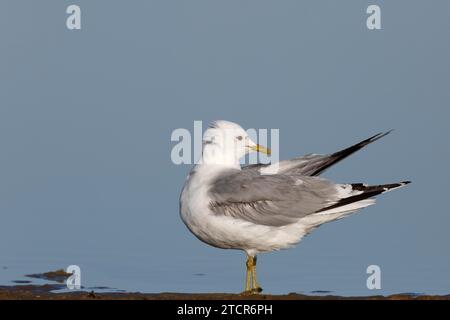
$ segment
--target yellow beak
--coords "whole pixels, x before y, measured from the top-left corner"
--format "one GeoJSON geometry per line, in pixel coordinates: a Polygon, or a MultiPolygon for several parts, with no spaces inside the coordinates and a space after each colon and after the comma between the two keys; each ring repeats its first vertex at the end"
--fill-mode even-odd
{"type": "Polygon", "coordinates": [[[253,146],[249,148],[255,151],[263,153],[269,155],[271,155],[271,151],[270,149],[260,145],[255,145],[257,146],[253,146]]]}

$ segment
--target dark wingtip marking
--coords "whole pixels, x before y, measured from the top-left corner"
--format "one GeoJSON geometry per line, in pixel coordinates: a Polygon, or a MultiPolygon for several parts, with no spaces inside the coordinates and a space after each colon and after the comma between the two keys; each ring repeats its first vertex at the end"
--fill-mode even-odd
{"type": "Polygon", "coordinates": [[[325,211],[347,205],[351,203],[357,202],[363,200],[382,194],[392,189],[399,188],[412,182],[410,181],[404,181],[402,182],[389,184],[379,185],[374,185],[370,186],[359,183],[351,184],[353,190],[363,191],[363,193],[345,198],[342,199],[333,205],[322,209],[316,212],[317,213],[325,211]]]}
{"type": "Polygon", "coordinates": [[[386,132],[381,132],[376,134],[371,137],[364,140],[354,145],[340,151],[333,153],[330,157],[330,161],[326,163],[311,174],[311,176],[316,176],[320,174],[327,169],[333,165],[361,149],[367,145],[380,139],[391,133],[395,129],[392,129],[386,132]]]}
{"type": "Polygon", "coordinates": [[[380,190],[382,189],[386,191],[395,188],[403,186],[408,184],[412,182],[410,181],[402,181],[402,182],[380,185],[371,185],[371,186],[360,183],[357,183],[351,184],[353,190],[363,191],[366,192],[376,190],[380,190]]]}
{"type": "Polygon", "coordinates": [[[365,144],[363,146],[367,145],[368,144],[376,141],[386,136],[394,131],[394,129],[391,129],[385,132],[380,132],[377,134],[357,144],[357,145],[361,144],[365,144]]]}

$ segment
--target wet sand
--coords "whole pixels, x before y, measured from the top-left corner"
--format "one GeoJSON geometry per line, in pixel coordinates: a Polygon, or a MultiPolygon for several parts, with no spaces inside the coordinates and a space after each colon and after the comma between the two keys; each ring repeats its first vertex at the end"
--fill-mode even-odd
{"type": "Polygon", "coordinates": [[[387,296],[376,295],[374,296],[362,296],[348,297],[332,295],[304,295],[295,293],[291,293],[283,295],[257,294],[251,295],[220,293],[156,293],[124,292],[105,292],[104,288],[97,288],[103,291],[99,293],[94,290],[89,290],[59,293],[55,291],[67,288],[63,283],[69,275],[63,269],[39,274],[26,275],[26,277],[51,281],[55,283],[41,285],[29,284],[28,281],[12,281],[18,284],[11,286],[0,286],[0,300],[355,300],[353,299],[362,300],[450,300],[450,295],[424,295],[398,294],[387,296]]]}
{"type": "Polygon", "coordinates": [[[297,294],[293,293],[284,295],[268,295],[264,294],[256,295],[229,294],[223,293],[200,293],[196,294],[186,293],[132,293],[112,292],[108,293],[84,292],[56,293],[51,292],[61,288],[57,285],[52,285],[26,285],[6,286],[0,287],[0,300],[347,300],[351,299],[366,300],[450,300],[450,295],[438,296],[426,295],[414,296],[407,294],[399,294],[387,296],[349,297],[335,296],[331,295],[325,296],[314,296],[297,294]]]}

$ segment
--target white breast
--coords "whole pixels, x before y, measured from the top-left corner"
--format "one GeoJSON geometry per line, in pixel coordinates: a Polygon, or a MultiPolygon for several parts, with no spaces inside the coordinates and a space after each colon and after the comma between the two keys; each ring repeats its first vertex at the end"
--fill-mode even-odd
{"type": "Polygon", "coordinates": [[[208,194],[208,185],[220,172],[219,168],[208,165],[198,165],[193,170],[187,180],[183,189],[180,200],[180,212],[182,220],[193,234],[202,241],[210,245],[221,248],[236,249],[240,249],[245,251],[249,254],[255,254],[261,252],[276,250],[290,247],[298,243],[305,234],[307,230],[301,224],[295,224],[279,227],[275,227],[255,224],[251,222],[226,216],[220,216],[215,214],[210,210],[209,205],[211,200],[208,194]]]}
{"type": "Polygon", "coordinates": [[[193,234],[203,241],[213,246],[224,248],[228,248],[231,246],[227,242],[223,234],[223,222],[219,221],[221,217],[216,217],[209,207],[211,199],[208,195],[208,187],[211,181],[217,174],[217,170],[208,165],[197,165],[191,172],[183,188],[180,200],[180,212],[182,220],[193,234]]]}

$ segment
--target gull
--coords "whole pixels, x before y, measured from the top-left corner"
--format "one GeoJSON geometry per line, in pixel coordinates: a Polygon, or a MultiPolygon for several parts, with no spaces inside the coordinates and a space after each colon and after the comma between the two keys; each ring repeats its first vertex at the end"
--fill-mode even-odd
{"type": "Polygon", "coordinates": [[[360,183],[346,184],[336,183],[318,176],[331,166],[364,147],[390,133],[380,133],[341,151],[327,155],[312,154],[272,164],[258,164],[240,167],[240,159],[250,152],[259,152],[270,154],[270,150],[252,141],[244,129],[240,125],[228,121],[220,120],[212,123],[203,135],[202,157],[189,173],[180,196],[180,215],[187,228],[201,241],[218,248],[243,250],[247,254],[245,290],[246,294],[260,293],[262,289],[257,279],[256,272],[257,254],[290,248],[299,243],[304,237],[322,224],[340,219],[375,203],[374,196],[402,187],[411,181],[378,185],[369,185],[360,183]]]}

